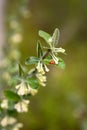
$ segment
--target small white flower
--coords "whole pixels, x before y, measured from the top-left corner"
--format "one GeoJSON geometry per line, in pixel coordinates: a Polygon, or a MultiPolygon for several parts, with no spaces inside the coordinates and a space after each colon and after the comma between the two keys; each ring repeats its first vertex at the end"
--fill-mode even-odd
{"type": "Polygon", "coordinates": [[[16,88],[18,91],[17,90],[18,95],[23,95],[21,96],[26,95],[29,93],[30,93],[30,89],[29,85],[28,85],[23,82],[22,83],[16,86],[16,88]]]}
{"type": "Polygon", "coordinates": [[[12,117],[7,116],[5,117],[1,120],[1,123],[2,127],[6,127],[7,125],[11,125],[17,122],[17,120],[16,119],[12,117]]]}
{"type": "Polygon", "coordinates": [[[38,91],[37,89],[34,89],[30,87],[30,93],[33,97],[38,91]]]}
{"type": "Polygon", "coordinates": [[[43,69],[43,64],[39,61],[37,66],[36,67],[37,71],[42,74],[45,74],[44,67],[43,69]]]}
{"type": "Polygon", "coordinates": [[[46,82],[46,76],[43,75],[39,73],[37,73],[36,76],[41,82],[46,82]]]}
{"type": "Polygon", "coordinates": [[[65,49],[61,48],[55,48],[54,46],[52,47],[51,48],[52,52],[50,54],[53,59],[55,62],[55,64],[58,64],[58,58],[56,56],[57,53],[64,53],[65,51],[65,49]]]}
{"type": "Polygon", "coordinates": [[[9,100],[5,99],[1,102],[1,108],[9,109],[8,108],[8,101],[9,100]]]}
{"type": "Polygon", "coordinates": [[[18,130],[23,127],[23,124],[21,123],[16,123],[14,127],[13,126],[12,130],[18,130]]]}
{"type": "Polygon", "coordinates": [[[39,81],[40,85],[44,87],[46,86],[46,83],[42,82],[39,81]]]}
{"type": "Polygon", "coordinates": [[[28,100],[23,100],[21,101],[16,104],[15,105],[15,109],[18,110],[16,111],[20,113],[24,112],[28,112],[28,104],[31,102],[28,100]]]}
{"type": "Polygon", "coordinates": [[[56,29],[53,34],[53,36],[49,38],[48,42],[49,44],[49,48],[47,47],[44,48],[49,49],[50,49],[50,54],[53,59],[55,62],[55,64],[58,64],[58,58],[56,57],[57,53],[65,53],[65,49],[64,49],[60,47],[61,48],[56,48],[55,46],[57,45],[59,38],[59,31],[60,30],[56,29]],[[55,44],[55,42],[56,42],[56,43],[55,44]]]}
{"type": "Polygon", "coordinates": [[[46,83],[46,76],[41,74],[42,73],[37,73],[36,76],[38,80],[40,85],[45,86],[46,86],[45,81],[46,83]]]}
{"type": "Polygon", "coordinates": [[[22,95],[21,96],[25,95],[30,94],[34,96],[38,91],[38,90],[31,88],[29,84],[25,84],[23,81],[22,83],[16,86],[16,88],[18,91],[17,90],[18,95],[22,95]]]}

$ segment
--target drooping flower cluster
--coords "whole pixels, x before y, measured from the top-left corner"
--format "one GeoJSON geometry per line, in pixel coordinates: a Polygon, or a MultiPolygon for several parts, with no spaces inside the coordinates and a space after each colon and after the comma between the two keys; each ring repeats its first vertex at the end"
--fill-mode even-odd
{"type": "MultiPolygon", "coordinates": [[[[39,91],[36,89],[31,88],[31,86],[23,81],[24,82],[22,82],[18,85],[15,87],[17,91],[17,94],[20,96],[22,96],[30,94],[33,96],[39,91]]],[[[17,102],[14,107],[17,111],[17,112],[21,113],[24,112],[28,112],[28,109],[30,101],[29,100],[21,99],[21,101],[17,102]]]]}
{"type": "Polygon", "coordinates": [[[40,85],[42,86],[46,86],[46,83],[47,79],[46,81],[45,71],[48,72],[49,72],[49,70],[46,65],[39,61],[37,67],[36,65],[37,72],[36,76],[40,85]]]}
{"type": "Polygon", "coordinates": [[[46,86],[46,80],[47,82],[46,77],[46,76],[40,73],[37,73],[36,76],[40,85],[42,86],[46,86]]]}

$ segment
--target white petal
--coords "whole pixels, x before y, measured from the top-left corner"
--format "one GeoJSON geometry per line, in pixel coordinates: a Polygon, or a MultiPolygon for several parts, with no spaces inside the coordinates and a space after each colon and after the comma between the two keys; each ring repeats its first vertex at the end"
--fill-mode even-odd
{"type": "Polygon", "coordinates": [[[55,62],[55,64],[58,64],[58,59],[54,54],[53,52],[51,55],[53,59],[55,62]]]}
{"type": "Polygon", "coordinates": [[[1,104],[1,108],[9,109],[8,108],[8,100],[6,99],[4,99],[1,104]]]}
{"type": "Polygon", "coordinates": [[[20,88],[20,83],[18,86],[17,84],[15,88],[18,89],[20,88]]]}
{"type": "Polygon", "coordinates": [[[49,72],[49,70],[45,64],[44,63],[45,71],[48,72],[49,72]]]}
{"type": "Polygon", "coordinates": [[[63,53],[65,52],[65,49],[64,49],[60,47],[61,48],[54,48],[55,53],[56,52],[63,53]]]}
{"type": "Polygon", "coordinates": [[[30,91],[31,95],[34,96],[38,91],[39,90],[35,89],[31,88],[30,91]]]}

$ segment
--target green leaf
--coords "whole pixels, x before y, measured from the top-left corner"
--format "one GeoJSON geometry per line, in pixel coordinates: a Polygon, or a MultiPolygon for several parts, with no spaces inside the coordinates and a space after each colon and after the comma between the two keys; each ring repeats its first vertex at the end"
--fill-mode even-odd
{"type": "Polygon", "coordinates": [[[53,59],[50,57],[48,57],[44,59],[44,64],[45,64],[49,65],[51,60],[53,59]]]}
{"type": "Polygon", "coordinates": [[[26,65],[35,64],[37,64],[39,60],[39,58],[32,56],[28,58],[27,58],[25,62],[26,65]]]}
{"type": "Polygon", "coordinates": [[[52,38],[52,42],[53,46],[56,46],[58,44],[60,33],[58,28],[57,27],[54,31],[52,38]]]}
{"type": "Polygon", "coordinates": [[[51,35],[44,31],[40,30],[39,33],[40,38],[41,36],[49,45],[49,38],[51,38],[51,35]]]}
{"type": "Polygon", "coordinates": [[[8,100],[17,101],[19,101],[20,100],[20,96],[14,92],[9,90],[5,90],[4,92],[5,96],[8,100]]]}
{"type": "Polygon", "coordinates": [[[19,63],[19,75],[21,78],[24,74],[24,72],[21,65],[19,63]]]}
{"type": "Polygon", "coordinates": [[[37,54],[39,58],[43,57],[43,53],[42,46],[39,40],[37,43],[37,54]]]}
{"type": "Polygon", "coordinates": [[[39,83],[38,83],[37,79],[33,78],[34,79],[30,78],[27,80],[29,84],[31,87],[31,88],[36,89],[39,87],[39,83]]]}
{"type": "Polygon", "coordinates": [[[66,68],[65,67],[65,65],[64,61],[60,58],[58,58],[59,60],[57,65],[56,63],[56,66],[62,69],[66,68]]]}

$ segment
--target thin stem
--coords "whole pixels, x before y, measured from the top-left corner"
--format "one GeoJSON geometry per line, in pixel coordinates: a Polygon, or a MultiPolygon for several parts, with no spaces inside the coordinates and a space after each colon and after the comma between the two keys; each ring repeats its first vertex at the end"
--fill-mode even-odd
{"type": "Polygon", "coordinates": [[[50,51],[50,49],[48,49],[46,53],[43,55],[42,59],[44,59],[49,55],[50,51]]]}

